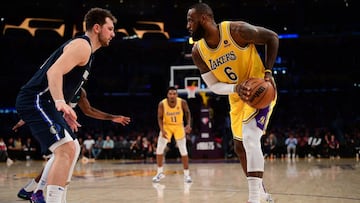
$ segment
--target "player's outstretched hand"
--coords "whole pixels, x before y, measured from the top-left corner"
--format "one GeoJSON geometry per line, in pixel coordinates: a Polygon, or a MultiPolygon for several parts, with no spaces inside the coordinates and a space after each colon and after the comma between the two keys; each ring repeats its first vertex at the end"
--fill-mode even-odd
{"type": "Polygon", "coordinates": [[[114,122],[122,124],[123,126],[128,125],[131,121],[130,117],[123,116],[119,115],[117,115],[111,120],[114,122]]]}
{"type": "Polygon", "coordinates": [[[21,118],[13,127],[12,130],[16,132],[18,131],[18,127],[19,128],[25,124],[25,120],[24,122],[21,118]]]}

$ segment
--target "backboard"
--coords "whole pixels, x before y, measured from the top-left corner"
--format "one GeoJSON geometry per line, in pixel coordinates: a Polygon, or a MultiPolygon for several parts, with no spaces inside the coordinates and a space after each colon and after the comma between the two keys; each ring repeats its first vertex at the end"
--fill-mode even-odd
{"type": "Polygon", "coordinates": [[[197,88],[196,92],[210,92],[210,91],[205,83],[202,79],[200,73],[198,69],[195,65],[185,65],[181,66],[171,66],[170,69],[170,77],[169,86],[175,86],[177,89],[179,94],[183,94],[187,93],[186,87],[189,86],[196,86],[197,88]]]}

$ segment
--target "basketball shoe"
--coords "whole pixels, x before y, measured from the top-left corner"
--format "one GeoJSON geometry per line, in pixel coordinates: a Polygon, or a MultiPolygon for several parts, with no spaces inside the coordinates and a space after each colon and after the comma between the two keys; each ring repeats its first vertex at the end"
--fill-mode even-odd
{"type": "Polygon", "coordinates": [[[155,176],[153,177],[152,182],[157,183],[159,183],[161,179],[165,178],[165,174],[161,172],[162,173],[159,173],[155,176]]]}
{"type": "Polygon", "coordinates": [[[270,203],[275,203],[275,202],[272,198],[271,194],[266,191],[264,184],[261,184],[260,193],[260,197],[263,202],[270,203]]]}
{"type": "Polygon", "coordinates": [[[32,194],[31,198],[30,202],[31,200],[31,203],[46,203],[43,195],[43,191],[42,190],[38,190],[38,191],[32,194]]]}
{"type": "Polygon", "coordinates": [[[272,198],[271,194],[267,193],[263,193],[265,194],[261,194],[261,200],[267,203],[275,203],[275,202],[272,198]]]}
{"type": "Polygon", "coordinates": [[[33,193],[32,191],[30,192],[25,191],[25,189],[23,188],[18,192],[17,196],[22,199],[26,200],[30,200],[31,197],[33,193]]]}
{"type": "Polygon", "coordinates": [[[192,179],[190,175],[184,175],[184,182],[189,183],[193,182],[192,181],[192,179]]]}

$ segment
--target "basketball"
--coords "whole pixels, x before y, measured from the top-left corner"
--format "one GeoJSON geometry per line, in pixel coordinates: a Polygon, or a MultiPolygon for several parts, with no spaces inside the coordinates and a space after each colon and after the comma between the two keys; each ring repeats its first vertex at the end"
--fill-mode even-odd
{"type": "Polygon", "coordinates": [[[262,78],[251,78],[247,80],[243,83],[247,86],[250,87],[250,95],[248,101],[245,101],[248,105],[252,107],[257,109],[261,109],[267,107],[275,97],[276,93],[276,91],[272,84],[270,82],[266,81],[262,78]]]}

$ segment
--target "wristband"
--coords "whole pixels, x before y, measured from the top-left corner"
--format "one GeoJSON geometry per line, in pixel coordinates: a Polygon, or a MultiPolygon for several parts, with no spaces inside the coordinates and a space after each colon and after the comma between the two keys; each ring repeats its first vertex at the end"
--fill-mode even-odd
{"type": "Polygon", "coordinates": [[[65,100],[61,99],[59,100],[55,100],[55,103],[62,102],[62,103],[66,103],[65,100]]]}
{"type": "Polygon", "coordinates": [[[265,69],[265,73],[272,73],[272,70],[270,69],[265,69]]]}

